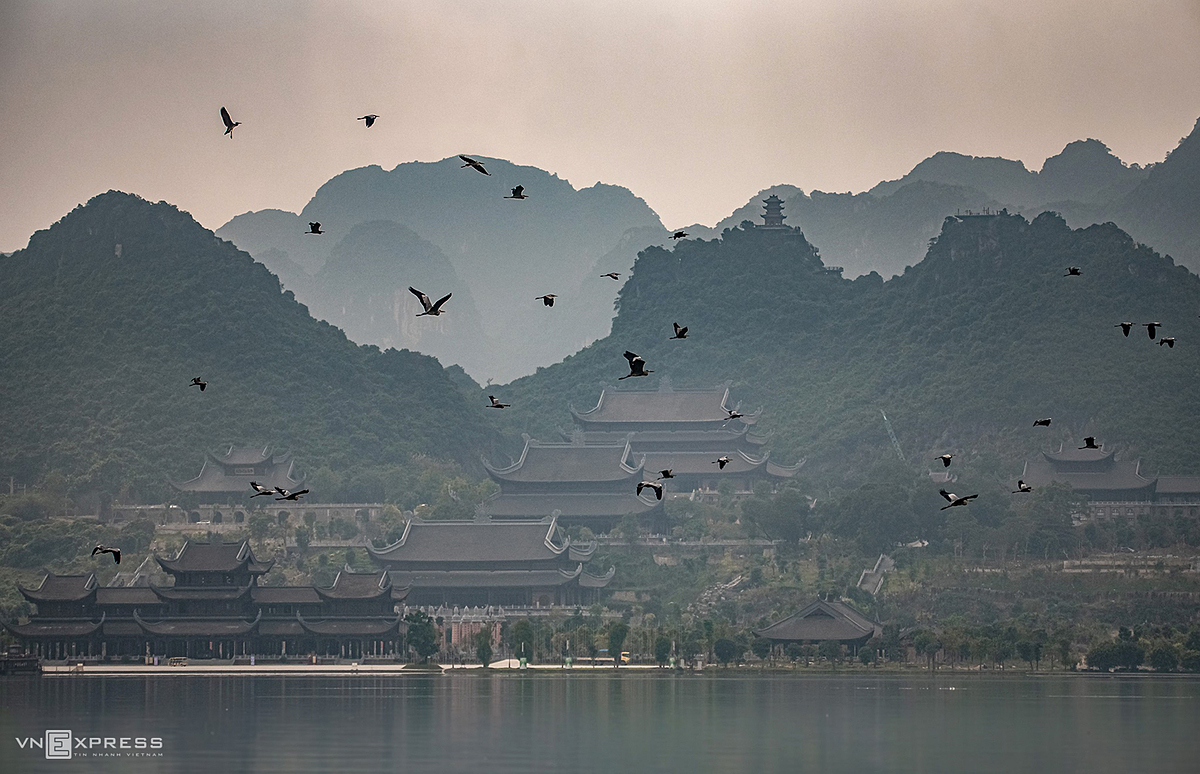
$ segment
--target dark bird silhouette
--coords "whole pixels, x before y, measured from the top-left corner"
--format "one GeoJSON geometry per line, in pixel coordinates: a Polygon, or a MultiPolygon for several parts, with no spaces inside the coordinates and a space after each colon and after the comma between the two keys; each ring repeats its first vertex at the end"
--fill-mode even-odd
{"type": "Polygon", "coordinates": [[[731,409],[726,409],[728,415],[725,422],[731,421],[735,419],[741,418],[745,415],[735,410],[731,409]]]}
{"type": "Polygon", "coordinates": [[[621,276],[619,272],[610,272],[605,274],[601,275],[602,277],[606,277],[610,278],[614,280],[619,280],[621,276]]]}
{"type": "Polygon", "coordinates": [[[482,163],[464,155],[460,154],[459,158],[465,163],[460,167],[463,168],[470,167],[485,175],[490,175],[482,163]]]}
{"type": "Polygon", "coordinates": [[[1158,342],[1159,346],[1166,344],[1169,348],[1173,348],[1175,341],[1175,337],[1163,337],[1158,342]]]}
{"type": "Polygon", "coordinates": [[[713,464],[718,464],[719,470],[723,470],[724,467],[730,462],[730,458],[727,456],[723,456],[713,461],[713,464]]]}
{"type": "Polygon", "coordinates": [[[1152,340],[1155,339],[1156,335],[1157,329],[1163,325],[1159,322],[1143,323],[1142,326],[1147,328],[1148,337],[1152,340]]]}
{"type": "Polygon", "coordinates": [[[554,301],[557,297],[555,294],[547,294],[542,296],[536,297],[535,300],[542,300],[546,307],[553,307],[554,301]]]}
{"type": "Polygon", "coordinates": [[[623,355],[629,361],[630,372],[627,376],[619,377],[618,381],[633,377],[639,377],[646,376],[654,371],[645,369],[646,361],[638,355],[627,350],[623,355]]]}
{"type": "Polygon", "coordinates": [[[321,230],[321,224],[318,222],[309,222],[309,231],[305,233],[312,235],[320,235],[326,233],[321,230]]]}
{"type": "Polygon", "coordinates": [[[680,230],[681,231],[676,231],[669,237],[673,240],[684,238],[688,236],[687,232],[680,230]]]}
{"type": "Polygon", "coordinates": [[[947,492],[944,488],[938,492],[950,503],[939,510],[944,510],[951,507],[969,504],[969,501],[978,497],[978,494],[960,497],[952,493],[947,492]]]}
{"type": "Polygon", "coordinates": [[[277,492],[283,496],[275,498],[276,501],[290,500],[291,501],[298,501],[302,495],[307,494],[310,490],[306,488],[295,492],[291,492],[277,487],[277,492]]]}
{"type": "Polygon", "coordinates": [[[1017,484],[1018,488],[1011,493],[1028,493],[1032,491],[1032,487],[1024,482],[1023,480],[1019,480],[1017,484]]]}
{"type": "Polygon", "coordinates": [[[943,462],[944,467],[950,467],[951,461],[955,455],[947,453],[940,456],[936,458],[943,462]]]}
{"type": "Polygon", "coordinates": [[[655,491],[656,499],[661,500],[663,492],[663,486],[661,483],[648,481],[643,481],[638,483],[637,488],[637,494],[640,495],[645,488],[649,488],[655,491]]]}
{"type": "Polygon", "coordinates": [[[224,134],[229,136],[231,140],[232,138],[233,129],[242,122],[233,122],[226,108],[222,105],[220,112],[222,120],[226,128],[224,134]]]}
{"type": "Polygon", "coordinates": [[[674,336],[670,337],[672,339],[684,339],[687,337],[688,327],[681,327],[677,322],[673,322],[674,336]]]}
{"type": "Polygon", "coordinates": [[[1033,424],[1034,428],[1039,426],[1043,427],[1047,427],[1051,425],[1052,418],[1045,418],[1041,419],[1037,419],[1033,424]]]}
{"type": "Polygon", "coordinates": [[[107,547],[101,544],[97,544],[93,549],[91,555],[94,556],[98,553],[108,553],[112,555],[116,564],[120,564],[121,558],[121,552],[119,548],[107,547]]]}
{"type": "Polygon", "coordinates": [[[1095,437],[1085,437],[1084,439],[1085,445],[1081,447],[1077,447],[1081,450],[1087,449],[1098,450],[1099,448],[1094,441],[1096,441],[1095,437]]]}
{"type": "Polygon", "coordinates": [[[251,481],[250,484],[251,488],[257,493],[251,496],[251,499],[259,496],[272,495],[276,493],[273,489],[260,485],[256,481],[251,481]]]}
{"type": "Polygon", "coordinates": [[[667,469],[659,471],[660,475],[659,480],[670,479],[675,477],[673,473],[673,469],[667,469]]]}
{"type": "Polygon", "coordinates": [[[206,388],[207,382],[202,380],[200,377],[194,377],[191,382],[189,386],[198,386],[202,393],[206,388]]]}
{"type": "Polygon", "coordinates": [[[364,116],[357,119],[365,121],[365,126],[368,128],[372,127],[375,121],[379,116],[375,114],[369,114],[364,116]]]}
{"type": "Polygon", "coordinates": [[[502,198],[509,199],[525,199],[530,198],[523,194],[524,188],[521,184],[511,189],[511,195],[502,198]]]}
{"type": "Polygon", "coordinates": [[[1070,266],[1065,268],[1067,273],[1063,275],[1064,277],[1073,276],[1081,276],[1081,268],[1074,266],[1070,266]]]}
{"type": "Polygon", "coordinates": [[[415,316],[438,316],[442,314],[441,307],[447,300],[451,298],[452,293],[447,295],[440,299],[435,303],[431,303],[429,297],[422,292],[410,286],[409,290],[418,298],[425,311],[415,316]]]}
{"type": "Polygon", "coordinates": [[[503,403],[499,401],[493,396],[489,395],[490,404],[487,408],[499,409],[503,409],[508,407],[512,404],[503,403]]]}
{"type": "Polygon", "coordinates": [[[1132,322],[1123,322],[1113,326],[1121,328],[1123,333],[1125,337],[1128,337],[1133,324],[1132,322]]]}

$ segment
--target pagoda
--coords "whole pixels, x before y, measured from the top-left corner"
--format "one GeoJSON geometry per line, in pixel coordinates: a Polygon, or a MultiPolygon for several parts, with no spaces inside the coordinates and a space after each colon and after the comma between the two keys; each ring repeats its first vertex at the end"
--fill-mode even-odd
{"type": "Polygon", "coordinates": [[[611,567],[605,575],[593,575],[584,568],[597,549],[595,541],[572,541],[558,524],[557,515],[534,521],[494,521],[483,517],[472,521],[426,521],[411,517],[398,541],[381,549],[367,547],[373,560],[388,569],[393,585],[408,588],[408,605],[473,607],[496,606],[546,607],[589,604],[597,600],[598,590],[607,586],[616,571],[611,567]]]}
{"type": "Polygon", "coordinates": [[[776,228],[780,229],[787,228],[783,221],[787,216],[782,214],[783,206],[783,202],[777,195],[773,194],[764,200],[763,207],[765,211],[762,216],[764,222],[762,228],[776,228]]]}
{"type": "Polygon", "coordinates": [[[278,487],[290,490],[303,488],[304,478],[293,478],[295,464],[290,453],[272,454],[270,447],[236,447],[231,445],[221,457],[208,452],[199,474],[190,480],[170,483],[176,491],[198,495],[201,502],[228,502],[242,499],[251,492],[250,482],[254,481],[268,488],[278,487]]]}

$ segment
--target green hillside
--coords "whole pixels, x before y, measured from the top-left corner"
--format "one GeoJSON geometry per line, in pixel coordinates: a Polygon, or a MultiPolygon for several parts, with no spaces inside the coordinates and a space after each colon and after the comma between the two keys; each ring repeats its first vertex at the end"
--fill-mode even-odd
{"type": "Polygon", "coordinates": [[[907,458],[923,470],[944,450],[986,462],[990,473],[1016,476],[1025,456],[1090,435],[1144,461],[1149,472],[1200,471],[1200,391],[1194,387],[1200,372],[1200,279],[1108,224],[1072,231],[1059,217],[1047,213],[1030,222],[1016,215],[947,220],[922,262],[886,283],[876,274],[849,281],[823,269],[812,247],[795,231],[736,228],[714,241],[683,241],[673,250],[644,250],[620,296],[612,334],[563,362],[503,388],[504,398],[516,404],[507,419],[544,437],[570,421],[566,405],[593,406],[602,380],[612,383],[627,372],[621,353],[628,348],[644,356],[655,373],[635,385],[650,388],[665,374],[678,386],[706,385],[732,378],[734,398],[765,409],[764,425],[775,431],[773,446],[785,460],[807,456],[807,474],[860,480],[875,464],[894,457],[879,411],[887,411],[907,458]],[[1113,325],[1122,321],[1162,321],[1164,335],[1178,338],[1173,349],[1150,342],[1140,327],[1127,339],[1113,325]],[[672,320],[692,327],[687,341],[668,341],[672,320]],[[1033,418],[1054,416],[1049,432],[1030,428],[1033,418]],[[1081,266],[1082,277],[1062,277],[1067,265],[1081,266]]]}
{"type": "Polygon", "coordinates": [[[168,493],[163,479],[195,476],[205,452],[233,443],[269,444],[293,451],[309,473],[325,466],[363,484],[362,497],[376,497],[382,470],[404,471],[415,453],[477,466],[478,454],[495,440],[481,407],[468,405],[445,370],[432,358],[410,352],[356,346],[338,329],[313,319],[266,268],[168,203],[152,204],[133,195],[113,191],[96,197],[32,238],[27,248],[0,260],[0,349],[5,354],[0,386],[0,474],[31,484],[53,469],[65,474],[71,492],[127,493],[133,499],[161,501],[168,493]],[[194,375],[208,380],[204,394],[188,384],[194,375]]]}

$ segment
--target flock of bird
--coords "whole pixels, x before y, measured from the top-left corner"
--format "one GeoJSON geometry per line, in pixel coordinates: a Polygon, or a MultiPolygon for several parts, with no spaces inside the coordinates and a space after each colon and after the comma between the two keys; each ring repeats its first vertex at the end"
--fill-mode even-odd
{"type": "MultiPolygon", "coordinates": [[[[424,310],[415,316],[439,316],[445,313],[443,307],[452,296],[451,292],[434,302],[423,292],[410,286],[409,290],[419,301],[424,310]]],[[[276,501],[297,501],[310,490],[305,489],[294,492],[279,487],[269,488],[251,481],[250,486],[256,493],[250,497],[275,495],[276,501]]],[[[630,372],[617,380],[648,376],[655,371],[646,368],[646,359],[628,349],[624,354],[630,372]]],[[[638,483],[636,488],[638,496],[646,489],[653,490],[658,501],[662,499],[664,486],[662,482],[675,477],[672,468],[660,471],[658,480],[644,480],[638,483]]],[[[966,505],[980,495],[974,494],[961,497],[942,488],[938,492],[949,503],[940,510],[966,505]]],[[[492,175],[481,161],[460,154],[461,168],[469,168],[487,176],[492,175]]],[[[220,116],[225,127],[224,134],[232,139],[234,129],[242,123],[233,121],[226,107],[221,106],[220,116]]],[[[91,554],[110,553],[120,564],[120,549],[97,544],[91,554]]],[[[519,200],[528,199],[523,185],[515,185],[504,199],[519,200]]],[[[673,322],[674,335],[668,340],[687,339],[688,327],[673,322]]],[[[1156,321],[1142,324],[1152,342],[1162,324],[1156,321]]],[[[558,296],[552,292],[535,297],[546,307],[553,307],[558,296]]],[[[489,409],[506,409],[512,406],[489,394],[489,409]]],[[[368,114],[355,119],[365,122],[365,128],[371,128],[380,116],[376,114],[368,114]]],[[[310,221],[308,235],[323,235],[322,223],[310,221]]],[[[1064,277],[1082,276],[1082,269],[1077,266],[1067,266],[1064,277]]],[[[1019,480],[1014,494],[1032,492],[1031,486],[1019,480]]],[[[936,457],[948,469],[955,455],[947,453],[936,457]]],[[[203,393],[208,383],[199,377],[194,377],[189,386],[197,386],[203,393]]],[[[722,471],[731,461],[727,455],[712,461],[722,471]]],[[[1122,322],[1117,325],[1128,338],[1134,322],[1122,322]]],[[[1175,337],[1164,337],[1158,340],[1159,346],[1174,347],[1175,337]]],[[[735,410],[727,409],[726,423],[744,416],[735,410]]],[[[683,230],[676,230],[670,236],[671,241],[686,238],[689,234],[683,230]]],[[[599,275],[619,282],[622,273],[613,271],[599,275]]],[[[1086,437],[1084,449],[1098,449],[1094,437],[1086,437]]],[[[1049,427],[1052,418],[1043,418],[1032,423],[1036,427],[1049,427]]]]}
{"type": "MultiPolygon", "coordinates": [[[[949,502],[939,510],[945,510],[952,507],[966,505],[972,500],[978,497],[978,493],[961,498],[943,488],[939,490],[940,495],[949,502]]],[[[1163,327],[1161,322],[1155,321],[1140,324],[1147,329],[1148,337],[1153,343],[1159,328],[1163,327]]],[[[1101,450],[1094,436],[1084,437],[1084,446],[1078,447],[1079,450],[1101,450]]],[[[1033,487],[1022,480],[1018,480],[1016,490],[1012,490],[1013,494],[1032,493],[1033,487]]],[[[1123,334],[1127,339],[1135,323],[1128,321],[1124,321],[1113,326],[1121,329],[1123,334]]],[[[1082,269],[1077,266],[1067,266],[1063,277],[1082,277],[1082,269]]],[[[949,467],[955,455],[946,453],[934,458],[941,461],[945,467],[949,467]]],[[[1158,340],[1159,347],[1165,345],[1173,349],[1175,342],[1175,337],[1163,337],[1158,340]]],[[[1038,418],[1033,423],[1033,427],[1049,427],[1053,418],[1038,418]]]]}

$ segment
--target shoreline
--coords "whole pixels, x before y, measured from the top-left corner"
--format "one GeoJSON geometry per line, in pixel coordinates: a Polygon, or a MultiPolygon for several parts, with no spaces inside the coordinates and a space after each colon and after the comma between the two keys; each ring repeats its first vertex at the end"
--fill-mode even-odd
{"type": "Polygon", "coordinates": [[[342,676],[493,675],[535,673],[541,675],[649,674],[794,679],[835,677],[857,679],[880,678],[1051,678],[1066,677],[1090,679],[1200,679],[1199,673],[1172,673],[1138,672],[1104,673],[1084,671],[973,670],[879,669],[874,670],[792,669],[764,669],[757,667],[724,667],[709,665],[702,669],[675,669],[643,664],[621,666],[574,664],[570,669],[558,664],[530,664],[522,671],[515,660],[494,662],[486,669],[478,665],[431,665],[351,663],[341,664],[191,664],[184,666],[125,664],[78,665],[74,664],[43,665],[39,675],[49,677],[230,677],[277,676],[316,677],[342,676]]]}

